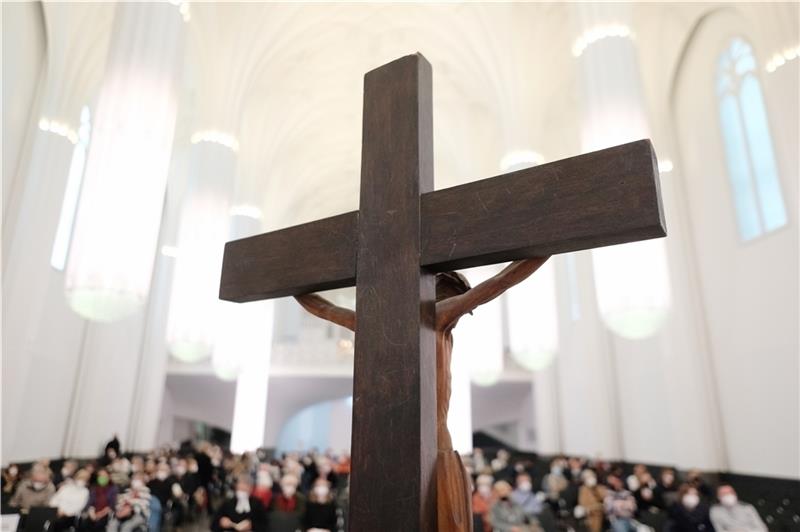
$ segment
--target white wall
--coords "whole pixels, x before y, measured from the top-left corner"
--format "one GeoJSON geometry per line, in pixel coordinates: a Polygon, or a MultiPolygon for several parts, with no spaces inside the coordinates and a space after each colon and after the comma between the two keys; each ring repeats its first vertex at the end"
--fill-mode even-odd
{"type": "Polygon", "coordinates": [[[43,14],[40,2],[28,2],[24,3],[2,3],[3,35],[2,75],[4,80],[13,80],[13,83],[4,82],[3,87],[3,127],[2,131],[3,149],[3,160],[2,164],[3,184],[2,191],[4,212],[8,205],[16,180],[24,144],[29,141],[31,131],[36,128],[38,117],[36,112],[40,83],[46,60],[46,38],[43,14]]]}
{"type": "MultiPolygon", "coordinates": [[[[797,33],[760,32],[743,11],[728,9],[711,15],[697,28],[680,68],[673,109],[676,122],[694,245],[704,317],[712,357],[729,468],[737,472],[794,477],[800,476],[798,424],[800,417],[800,397],[798,393],[798,266],[797,198],[798,188],[798,61],[793,61],[771,74],[762,70],[766,60],[788,42],[797,43],[797,33]],[[720,132],[714,80],[718,55],[734,36],[742,36],[752,44],[760,62],[759,76],[763,87],[789,221],[787,226],[749,242],[740,241],[720,132]]],[[[777,30],[780,12],[772,12],[777,30]]]]}

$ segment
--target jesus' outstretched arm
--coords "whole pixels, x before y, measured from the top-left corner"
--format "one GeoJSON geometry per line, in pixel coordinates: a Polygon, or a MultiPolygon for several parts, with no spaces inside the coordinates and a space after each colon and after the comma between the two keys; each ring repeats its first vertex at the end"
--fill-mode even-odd
{"type": "Polygon", "coordinates": [[[515,285],[526,279],[545,263],[548,257],[543,257],[512,262],[499,273],[462,294],[444,300],[437,303],[436,314],[437,330],[443,329],[450,325],[463,315],[473,311],[477,307],[494,299],[515,285]]]}
{"type": "Polygon", "coordinates": [[[295,296],[295,298],[307,311],[316,316],[339,325],[353,331],[355,330],[356,316],[355,311],[345,308],[336,305],[324,298],[316,294],[305,294],[307,295],[295,296]]]}

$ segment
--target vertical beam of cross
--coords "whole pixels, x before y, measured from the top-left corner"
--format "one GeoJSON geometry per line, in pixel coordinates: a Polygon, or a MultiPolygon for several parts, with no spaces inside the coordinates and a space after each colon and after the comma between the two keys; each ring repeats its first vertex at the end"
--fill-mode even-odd
{"type": "Polygon", "coordinates": [[[430,64],[419,54],[407,56],[372,71],[365,76],[364,93],[361,187],[358,233],[357,284],[352,454],[355,466],[350,489],[350,526],[352,531],[436,530],[435,461],[436,457],[435,368],[435,277],[420,268],[421,242],[420,195],[433,190],[432,80],[430,64]]]}

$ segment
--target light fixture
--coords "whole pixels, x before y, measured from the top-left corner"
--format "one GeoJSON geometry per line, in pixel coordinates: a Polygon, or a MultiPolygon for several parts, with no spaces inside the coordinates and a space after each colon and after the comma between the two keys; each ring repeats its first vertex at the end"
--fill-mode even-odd
{"type": "Polygon", "coordinates": [[[208,142],[215,143],[235,151],[239,151],[239,142],[234,135],[215,129],[197,131],[191,135],[190,140],[192,144],[197,144],[203,142],[208,142]]]}
{"type": "Polygon", "coordinates": [[[161,250],[161,254],[167,257],[174,258],[178,256],[179,251],[177,247],[172,245],[162,245],[161,250]]]}
{"type": "Polygon", "coordinates": [[[527,168],[541,164],[544,162],[544,157],[538,152],[531,150],[513,150],[505,154],[500,162],[500,167],[503,172],[509,172],[522,169],[527,168]]]}
{"type": "Polygon", "coordinates": [[[614,24],[606,24],[595,26],[584,31],[575,41],[572,48],[572,52],[575,57],[580,57],[589,46],[604,39],[611,38],[633,38],[633,33],[627,25],[616,23],[614,24]]]}
{"type": "Polygon", "coordinates": [[[78,134],[74,128],[63,122],[42,117],[39,121],[38,125],[40,130],[61,136],[69,140],[72,144],[76,144],[79,139],[78,134]]]}
{"type": "Polygon", "coordinates": [[[774,72],[779,68],[792,61],[800,57],[800,45],[788,47],[781,51],[774,54],[767,62],[765,66],[765,70],[770,73],[774,72]]]}
{"type": "Polygon", "coordinates": [[[155,3],[120,3],[115,10],[115,28],[93,124],[93,131],[65,276],[65,293],[71,308],[87,319],[104,322],[119,320],[143,307],[148,294],[159,233],[177,111],[177,81],[180,64],[181,21],[176,19],[168,5],[155,3]]]}
{"type": "Polygon", "coordinates": [[[602,318],[608,327],[619,336],[630,339],[640,339],[648,337],[657,332],[667,318],[671,302],[671,294],[666,253],[663,240],[651,240],[597,249],[592,251],[598,306],[602,318]]]}
{"type": "Polygon", "coordinates": [[[664,158],[658,161],[658,169],[661,174],[667,173],[671,172],[674,168],[673,162],[669,159],[664,158]]]}
{"type": "MultiPolygon", "coordinates": [[[[663,239],[659,239],[592,250],[596,297],[601,318],[610,330],[623,338],[638,339],[653,335],[665,321],[670,305],[670,286],[665,244],[663,239]]],[[[584,153],[640,139],[650,137],[650,130],[645,111],[645,102],[635,45],[628,39],[618,39],[613,45],[598,47],[596,52],[577,61],[582,94],[581,143],[584,153]]],[[[629,20],[632,15],[631,6],[624,4],[602,4],[594,5],[578,4],[577,8],[582,20],[589,28],[585,42],[595,42],[604,36],[624,37],[632,35],[629,29],[621,29],[620,24],[595,24],[610,20],[629,20]],[[613,30],[595,30],[606,27],[613,30]]],[[[663,170],[671,169],[671,164],[667,164],[663,170]]]]}
{"type": "Polygon", "coordinates": [[[538,371],[549,367],[555,357],[558,347],[558,327],[554,259],[550,259],[528,279],[507,292],[509,347],[511,357],[522,367],[531,371],[538,371]]]}

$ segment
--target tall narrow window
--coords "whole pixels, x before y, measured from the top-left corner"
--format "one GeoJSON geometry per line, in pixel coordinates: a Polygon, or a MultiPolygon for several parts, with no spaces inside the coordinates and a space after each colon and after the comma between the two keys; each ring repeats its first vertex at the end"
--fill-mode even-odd
{"type": "Polygon", "coordinates": [[[719,100],[720,119],[729,176],[732,185],[734,206],[740,235],[743,240],[751,240],[785,225],[787,220],[768,123],[766,110],[752,47],[740,38],[734,38],[719,58],[717,74],[717,92],[719,100]]]}
{"type": "Polygon", "coordinates": [[[64,269],[66,262],[73,230],[74,222],[77,209],[84,172],[91,131],[89,107],[84,106],[81,111],[78,138],[74,148],[65,190],[58,224],[51,255],[51,266],[60,271],[64,269]]]}

